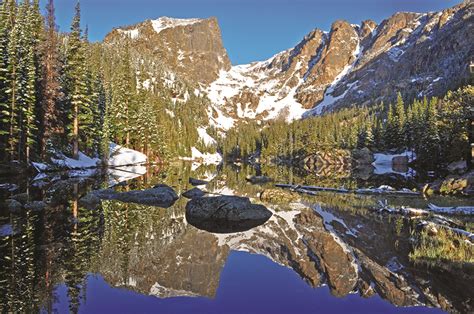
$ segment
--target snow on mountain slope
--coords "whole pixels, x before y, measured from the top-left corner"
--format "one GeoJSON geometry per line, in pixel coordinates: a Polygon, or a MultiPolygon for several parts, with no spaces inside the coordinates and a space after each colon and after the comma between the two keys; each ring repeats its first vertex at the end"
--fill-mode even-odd
{"type": "Polygon", "coordinates": [[[223,116],[236,122],[243,119],[271,120],[284,117],[287,121],[320,114],[343,107],[368,105],[393,101],[399,91],[407,98],[443,95],[446,91],[457,87],[469,76],[468,65],[470,58],[474,53],[474,42],[471,37],[474,32],[473,2],[465,2],[452,8],[439,12],[421,14],[403,12],[395,14],[378,25],[370,20],[362,22],[361,26],[337,20],[328,32],[313,30],[294,48],[280,53],[266,61],[236,66],[227,71],[221,70],[218,77],[206,90],[212,103],[210,113],[211,124],[226,129],[230,124],[222,125],[223,116]]]}
{"type": "Polygon", "coordinates": [[[194,19],[182,19],[166,17],[160,17],[160,18],[156,20],[152,20],[151,22],[155,31],[159,33],[164,30],[167,29],[180,26],[186,26],[194,24],[202,21],[202,19],[192,18],[194,19]]]}

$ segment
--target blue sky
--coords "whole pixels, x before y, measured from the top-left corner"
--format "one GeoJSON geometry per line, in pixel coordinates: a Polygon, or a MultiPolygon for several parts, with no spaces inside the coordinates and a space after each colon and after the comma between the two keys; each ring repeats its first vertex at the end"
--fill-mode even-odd
{"type": "MultiPolygon", "coordinates": [[[[99,41],[114,27],[133,24],[148,19],[163,16],[183,18],[216,16],[222,29],[224,44],[227,49],[233,64],[242,64],[266,59],[281,51],[292,47],[314,28],[328,30],[333,21],[341,18],[357,24],[369,18],[379,22],[398,11],[409,11],[420,12],[435,11],[456,5],[462,0],[81,0],[83,15],[83,24],[89,26],[91,40],[99,41]]],[[[55,0],[57,21],[63,31],[68,31],[72,17],[76,0],[55,0]]]]}

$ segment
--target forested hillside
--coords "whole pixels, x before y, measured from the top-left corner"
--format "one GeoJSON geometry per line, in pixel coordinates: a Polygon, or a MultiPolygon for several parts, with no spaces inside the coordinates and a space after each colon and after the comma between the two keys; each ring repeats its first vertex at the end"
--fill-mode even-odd
{"type": "Polygon", "coordinates": [[[336,149],[345,149],[368,148],[374,151],[387,151],[400,152],[408,150],[416,154],[419,165],[433,169],[443,164],[468,158],[470,156],[469,133],[471,112],[474,101],[474,87],[470,85],[453,92],[449,92],[442,100],[438,98],[415,100],[407,105],[399,94],[396,104],[379,104],[368,107],[345,109],[322,116],[295,121],[289,124],[284,121],[276,121],[264,125],[255,123],[243,124],[232,130],[220,142],[221,149],[228,159],[243,159],[258,156],[267,161],[284,160],[289,161],[301,158],[320,151],[336,149]]]}
{"type": "MultiPolygon", "coordinates": [[[[188,91],[186,100],[180,102],[172,101],[171,89],[154,83],[149,75],[154,65],[147,60],[132,58],[129,51],[129,45],[106,45],[89,42],[87,29],[81,29],[81,11],[78,3],[69,34],[58,33],[55,21],[55,8],[52,0],[48,2],[46,16],[42,16],[38,0],[21,2],[6,0],[0,6],[0,137],[0,160],[5,161],[17,160],[24,163],[36,160],[44,160],[62,151],[73,157],[77,157],[79,150],[92,157],[106,156],[109,140],[146,153],[151,158],[158,161],[168,157],[190,155],[190,146],[196,146],[204,150],[204,143],[200,143],[197,128],[207,118],[203,104],[206,100],[188,91]]],[[[187,85],[176,83],[175,89],[187,90],[187,85]]]]}

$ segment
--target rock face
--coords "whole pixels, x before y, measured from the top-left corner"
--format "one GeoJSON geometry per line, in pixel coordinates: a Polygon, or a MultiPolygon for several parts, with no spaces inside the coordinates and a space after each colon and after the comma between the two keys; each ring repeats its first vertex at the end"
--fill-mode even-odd
{"type": "Polygon", "coordinates": [[[357,26],[344,21],[335,21],[328,33],[318,29],[312,31],[296,46],[280,53],[265,61],[232,67],[222,42],[220,30],[216,18],[183,20],[167,18],[148,21],[132,26],[115,29],[105,39],[105,44],[120,47],[129,42],[134,58],[145,60],[153,82],[162,80],[163,86],[170,88],[173,95],[183,93],[174,83],[182,81],[194,88],[199,95],[207,95],[211,102],[207,109],[210,125],[226,131],[241,120],[271,120],[281,118],[289,120],[320,114],[343,107],[368,105],[395,100],[399,91],[408,101],[417,98],[443,95],[446,91],[457,87],[469,77],[469,61],[474,52],[472,36],[474,29],[473,2],[468,0],[454,7],[440,12],[423,13],[397,13],[378,24],[368,19],[357,26]]]}
{"type": "Polygon", "coordinates": [[[304,166],[309,170],[327,167],[328,166],[340,166],[346,168],[350,168],[352,164],[351,152],[347,150],[333,149],[334,150],[321,151],[317,152],[312,155],[306,157],[304,161],[304,166]]]}
{"type": "Polygon", "coordinates": [[[104,43],[120,45],[130,39],[132,49],[136,54],[152,56],[172,73],[182,78],[195,83],[209,84],[217,78],[220,70],[230,70],[230,62],[222,42],[220,29],[216,18],[202,19],[178,19],[162,17],[156,20],[149,20],[132,26],[116,29],[106,36],[104,43]]]}
{"type": "Polygon", "coordinates": [[[273,214],[263,205],[252,204],[248,198],[233,196],[220,196],[218,197],[213,197],[197,198],[190,201],[186,206],[186,218],[189,223],[201,229],[217,233],[230,233],[248,230],[262,224],[270,218],[273,214]]]}

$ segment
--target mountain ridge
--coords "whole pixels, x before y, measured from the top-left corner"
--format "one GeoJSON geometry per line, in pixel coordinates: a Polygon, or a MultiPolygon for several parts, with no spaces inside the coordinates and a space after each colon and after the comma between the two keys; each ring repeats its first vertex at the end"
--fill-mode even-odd
{"type": "Polygon", "coordinates": [[[115,29],[105,38],[104,43],[120,43],[129,39],[137,56],[148,53],[178,76],[194,88],[194,92],[211,100],[208,109],[209,125],[225,131],[231,128],[240,121],[285,119],[289,121],[352,106],[362,106],[393,101],[399,91],[406,98],[416,98],[440,96],[449,90],[458,87],[469,75],[468,67],[470,56],[474,55],[472,35],[474,31],[472,10],[473,3],[463,2],[453,7],[439,12],[420,13],[398,12],[378,24],[370,19],[358,25],[342,20],[335,21],[328,32],[317,29],[312,30],[294,47],[281,52],[267,60],[232,66],[223,43],[219,26],[216,18],[182,20],[163,17],[157,20],[150,20],[128,27],[115,29]],[[167,22],[172,26],[152,32],[149,24],[167,22]]]}

